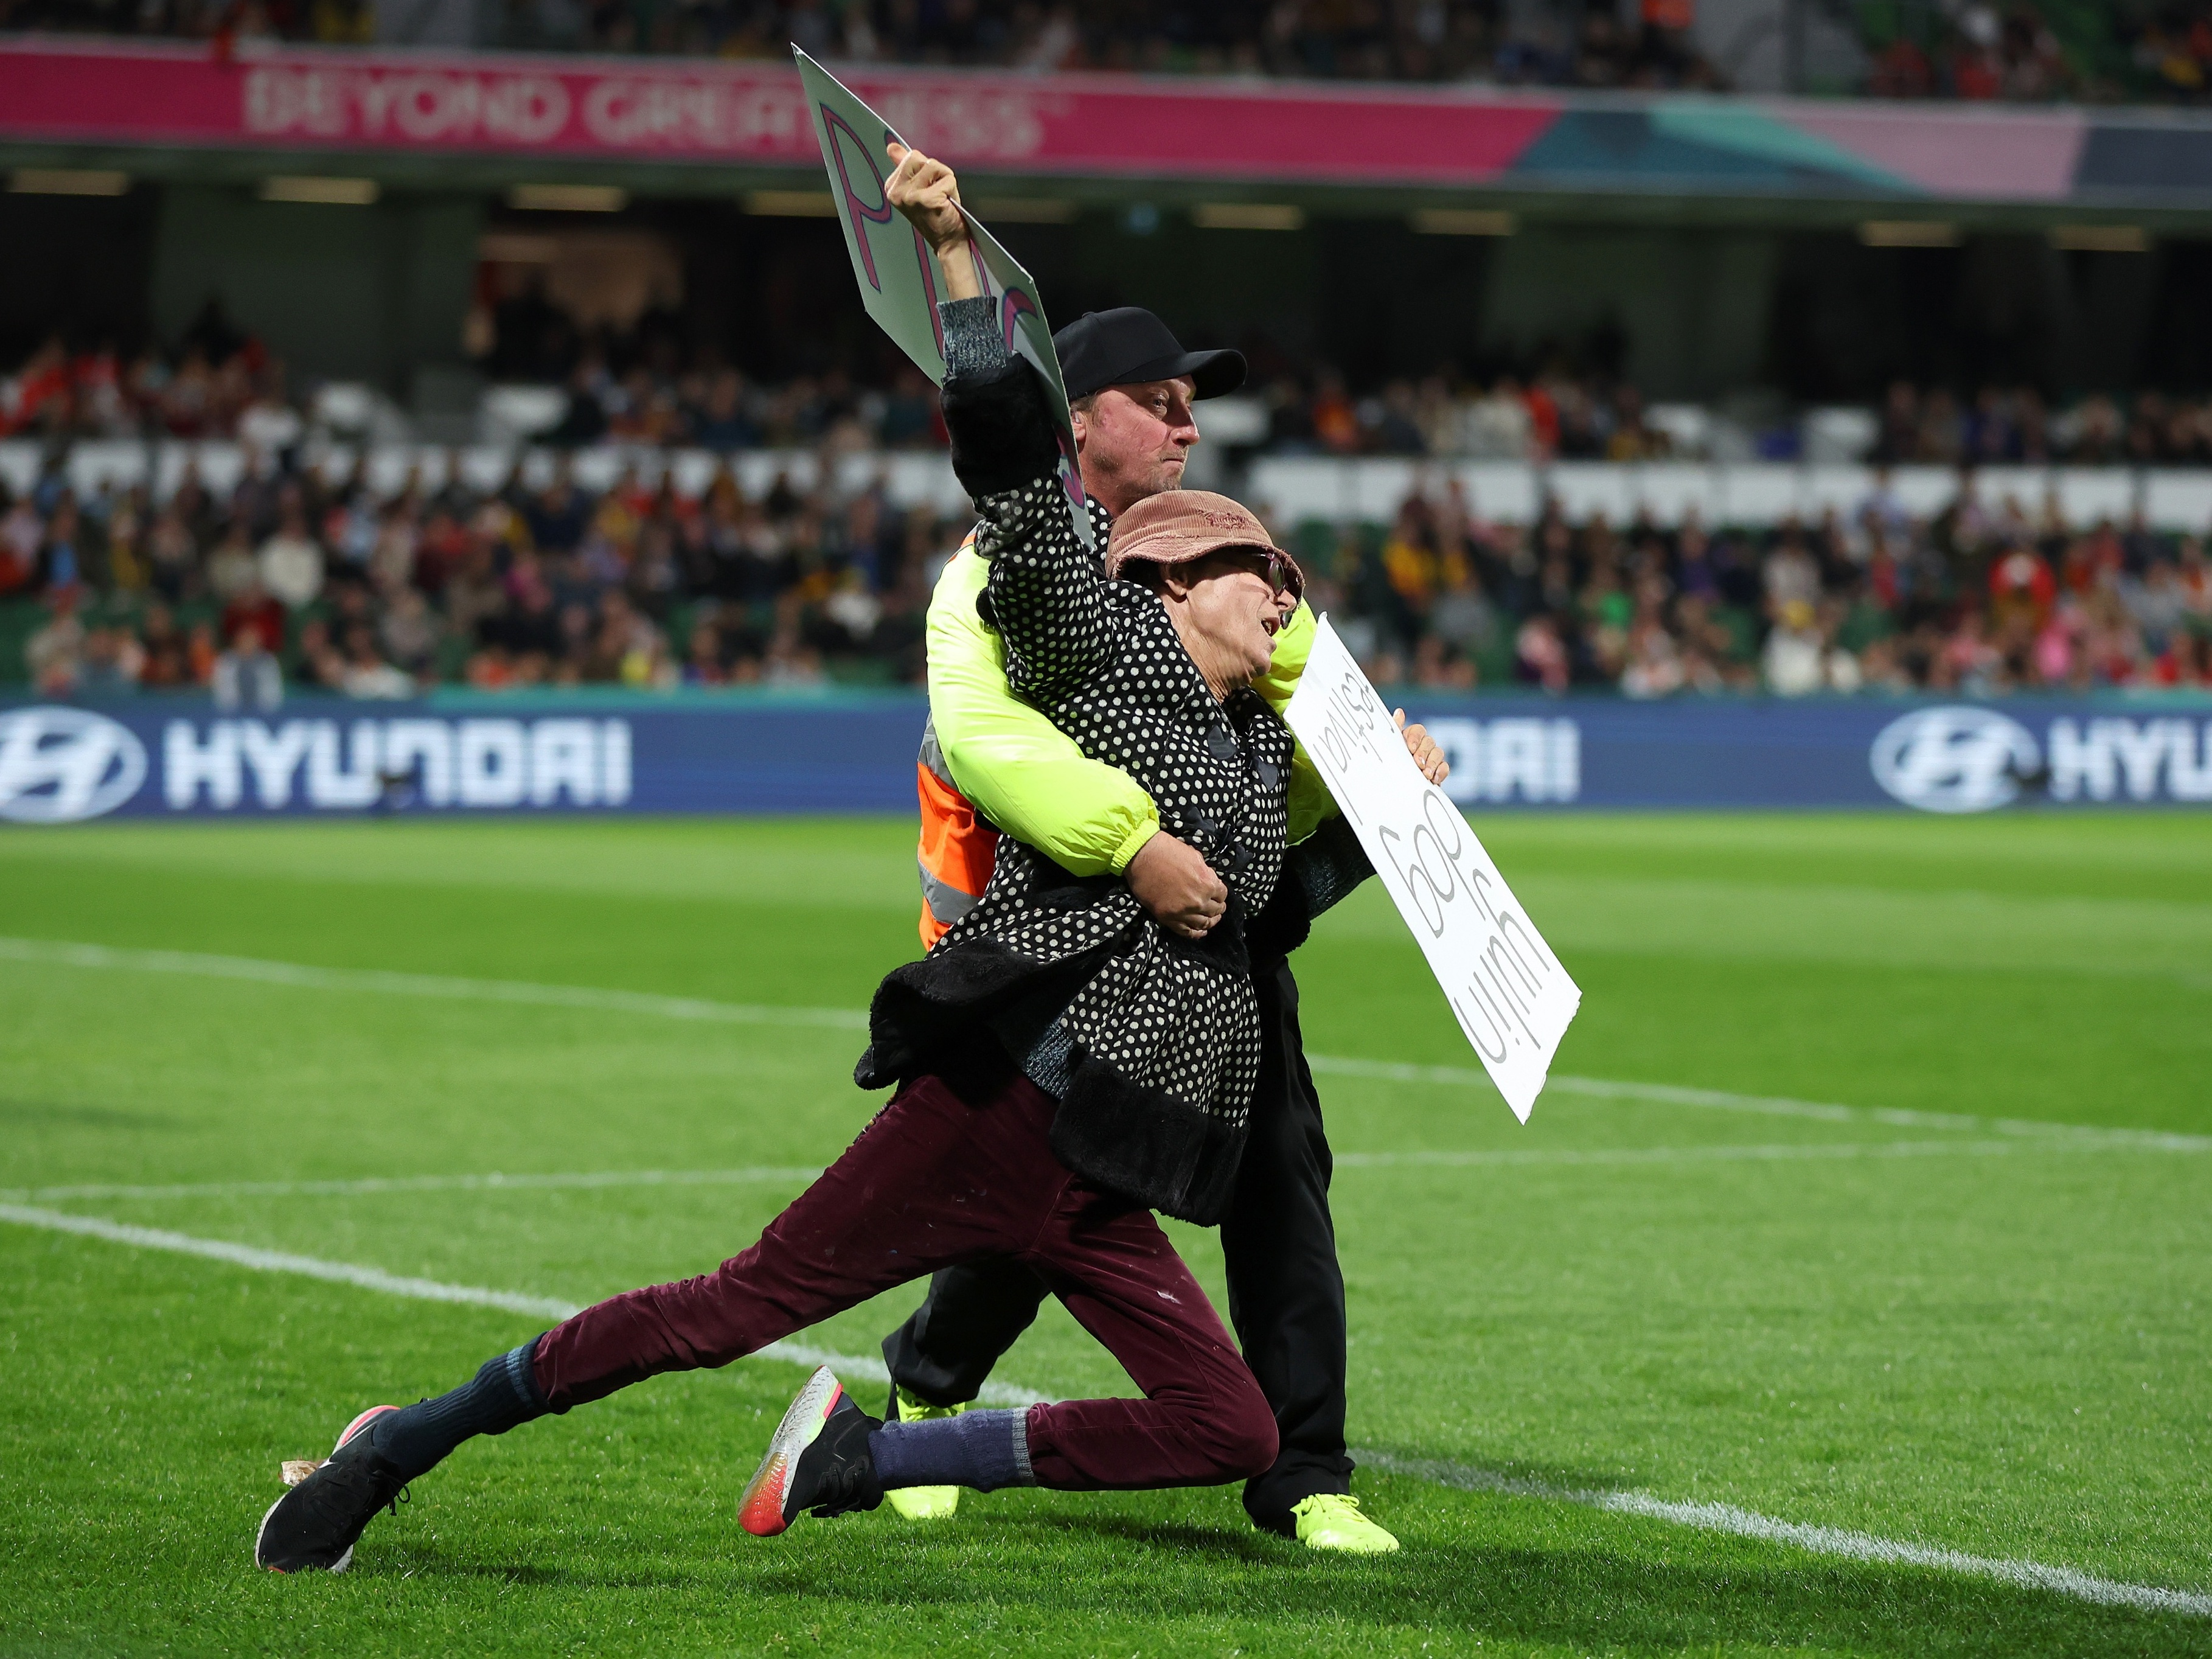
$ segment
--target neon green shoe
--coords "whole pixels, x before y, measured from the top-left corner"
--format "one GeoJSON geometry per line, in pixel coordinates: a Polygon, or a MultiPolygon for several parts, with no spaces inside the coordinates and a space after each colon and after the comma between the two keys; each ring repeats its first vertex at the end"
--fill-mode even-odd
{"type": "Polygon", "coordinates": [[[1348,1494],[1318,1493],[1303,1500],[1292,1508],[1297,1541],[1310,1550],[1359,1555],[1382,1555],[1399,1551],[1399,1540],[1361,1512],[1358,1498],[1348,1494]]]}
{"type": "MultiPolygon", "coordinates": [[[[884,1499],[897,1514],[909,1521],[949,1520],[956,1515],[961,1488],[947,1486],[907,1487],[886,1492],[884,1499]]],[[[894,1388],[886,1416],[889,1421],[916,1421],[950,1419],[969,1409],[968,1401],[949,1408],[932,1406],[903,1388],[894,1388]]]]}

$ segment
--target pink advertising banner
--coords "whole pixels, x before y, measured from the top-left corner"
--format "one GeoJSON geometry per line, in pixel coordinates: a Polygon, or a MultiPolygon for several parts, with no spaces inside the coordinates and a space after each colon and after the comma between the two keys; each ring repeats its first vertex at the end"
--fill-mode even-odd
{"type": "MultiPolygon", "coordinates": [[[[2191,112],[1514,90],[840,66],[854,91],[919,145],[965,166],[1011,174],[1540,190],[1662,196],[1716,195],[2212,208],[2212,113],[2191,112]]],[[[786,167],[811,174],[818,155],[799,73],[783,62],[459,54],[283,46],[245,50],[226,61],[203,46],[19,37],[0,43],[0,142],[462,155],[786,167]]]]}
{"type": "MultiPolygon", "coordinates": [[[[534,153],[579,158],[819,166],[799,75],[787,64],[420,54],[281,48],[222,62],[203,49],[21,41],[0,46],[0,138],[230,146],[534,153]]],[[[1148,82],[1134,78],[852,71],[851,85],[919,145],[967,163],[1037,172],[1441,182],[1483,180],[1501,174],[1560,112],[1556,100],[1477,100],[1397,89],[1379,92],[1148,82]]]]}

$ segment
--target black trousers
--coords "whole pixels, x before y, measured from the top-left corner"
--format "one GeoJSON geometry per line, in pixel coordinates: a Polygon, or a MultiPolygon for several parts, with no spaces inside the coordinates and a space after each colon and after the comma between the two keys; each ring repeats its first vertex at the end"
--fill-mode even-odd
{"type": "MultiPolygon", "coordinates": [[[[1246,1360],[1275,1416],[1280,1450],[1275,1464],[1245,1486],[1244,1504],[1256,1524],[1288,1531],[1292,1505],[1317,1492],[1349,1492],[1352,1464],[1345,1449],[1346,1327],[1344,1290],[1328,1199],[1332,1163],[1316,1094],[1303,1053],[1295,981],[1286,963],[1255,974],[1266,1048],[1236,1193],[1221,1229],[1231,1319],[1246,1360]]],[[[975,1400],[994,1365],[1032,1322],[1048,1291],[1033,1272],[1011,1261],[996,1261],[943,1270],[933,1276],[924,1304],[882,1345],[892,1381],[931,1404],[949,1406],[975,1400]]]]}

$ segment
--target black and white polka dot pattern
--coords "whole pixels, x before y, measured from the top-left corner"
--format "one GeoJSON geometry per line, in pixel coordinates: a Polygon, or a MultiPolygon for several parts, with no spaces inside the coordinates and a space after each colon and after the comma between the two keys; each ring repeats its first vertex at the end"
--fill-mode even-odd
{"type": "MultiPolygon", "coordinates": [[[[1006,646],[1009,680],[1093,758],[1122,769],[1152,793],[1164,830],[1195,844],[1251,913],[1265,904],[1284,866],[1291,736],[1256,693],[1240,690],[1224,705],[1213,697],[1157,595],[1137,583],[1105,580],[1096,556],[1077,539],[1056,478],[1047,477],[981,501],[977,550],[992,563],[987,603],[1006,646]]],[[[1169,937],[1117,882],[1076,909],[1037,902],[1039,889],[1066,895],[1067,879],[1034,850],[1010,838],[1001,841],[993,879],[981,902],[938,942],[933,958],[988,938],[1044,968],[1114,942],[1117,946],[1067,1005],[1059,1025],[1091,1059],[1110,1064],[1132,1083],[1159,1091],[1241,1128],[1249,1109],[1261,1059],[1260,1026],[1249,974],[1230,970],[1169,937]]],[[[1093,529],[1103,546],[1108,520],[1093,505],[1093,529]]]]}

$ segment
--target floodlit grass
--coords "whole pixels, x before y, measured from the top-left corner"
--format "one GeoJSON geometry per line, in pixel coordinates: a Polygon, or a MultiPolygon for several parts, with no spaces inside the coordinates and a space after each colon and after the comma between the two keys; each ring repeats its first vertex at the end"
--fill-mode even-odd
{"type": "MultiPolygon", "coordinates": [[[[316,1455],[361,1405],[441,1390],[537,1328],[526,1319],[0,1224],[0,1651],[1430,1653],[2212,1653],[2212,1618],[2117,1607],[1948,1571],[1845,1559],[1569,1503],[1363,1470],[1359,1492],[1407,1547],[1379,1565],[1321,1561],[1249,1528],[1233,1492],[971,1497],[950,1527],[909,1528],[886,1510],[756,1541],[735,1528],[734,1498],[800,1372],[769,1359],[670,1379],[465,1449],[371,1528],[347,1576],[289,1580],[254,1571],[247,1549],[283,1458],[316,1455]]],[[[1523,1130],[1488,1090],[1329,1073],[1320,1078],[1340,1155],[1334,1196],[1352,1304],[1352,1438],[1379,1455],[1565,1492],[1626,1491],[2202,1594],[2212,1591],[2212,1154],[2182,1144],[1548,1093],[1523,1130]]],[[[849,1083],[856,1033],[27,961],[0,963],[0,1200],[572,1303],[702,1267],[747,1244],[796,1188],[774,1174],[682,1185],[66,1196],[41,1189],[537,1173],[760,1171],[826,1162],[874,1109],[849,1083]]],[[[1586,994],[1556,1072],[1756,1097],[2201,1136],[2212,1127],[2212,834],[2201,817],[2073,815],[1953,823],[1882,817],[1553,817],[1480,820],[1486,841],[1586,994]]],[[[911,829],[894,821],[109,828],[0,836],[0,937],[851,1010],[914,945],[911,829]]],[[[1298,963],[1310,1047],[1319,1056],[1473,1066],[1403,928],[1372,884],[1322,926],[1298,963]]],[[[1005,1363],[1006,1380],[1060,1395],[1127,1388],[1113,1363],[1052,1309],[1005,1363]]],[[[805,1338],[864,1355],[915,1299],[901,1291],[805,1338]]],[[[1218,1293],[1218,1246],[1182,1228],[1177,1241],[1218,1293]]]]}

